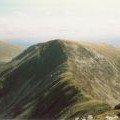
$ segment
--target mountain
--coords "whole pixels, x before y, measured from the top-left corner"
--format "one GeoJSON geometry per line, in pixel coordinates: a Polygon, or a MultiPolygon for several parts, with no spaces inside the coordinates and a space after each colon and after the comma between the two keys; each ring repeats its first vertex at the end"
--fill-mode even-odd
{"type": "Polygon", "coordinates": [[[20,53],[22,52],[23,48],[20,47],[15,45],[10,44],[6,42],[0,41],[0,64],[6,62],[10,61],[10,60],[20,53]]]}
{"type": "Polygon", "coordinates": [[[81,43],[62,40],[55,40],[44,43],[37,44],[30,47],[18,56],[13,59],[12,61],[5,65],[5,69],[0,72],[0,118],[3,119],[72,119],[79,116],[79,117],[86,116],[90,114],[96,116],[110,110],[114,106],[120,102],[120,50],[116,48],[102,44],[101,45],[89,43],[81,43]]]}

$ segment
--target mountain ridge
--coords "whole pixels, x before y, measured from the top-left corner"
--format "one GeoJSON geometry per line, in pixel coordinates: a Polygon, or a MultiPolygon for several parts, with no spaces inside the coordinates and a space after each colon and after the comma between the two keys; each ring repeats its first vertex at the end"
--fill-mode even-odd
{"type": "Polygon", "coordinates": [[[120,99],[119,86],[119,66],[115,65],[116,61],[113,60],[113,63],[111,63],[112,59],[108,57],[104,54],[97,52],[100,50],[95,50],[95,48],[89,47],[87,45],[83,45],[78,43],[61,40],[55,40],[48,42],[34,45],[30,47],[18,56],[14,58],[11,62],[7,64],[5,69],[0,74],[0,87],[1,85],[0,94],[0,101],[1,99],[0,106],[1,104],[0,113],[0,118],[32,118],[36,119],[45,118],[49,118],[53,119],[59,118],[63,118],[67,119],[90,114],[96,115],[104,112],[110,109],[110,105],[112,106],[118,103],[120,99]],[[5,105],[4,100],[7,104],[5,105]]]}

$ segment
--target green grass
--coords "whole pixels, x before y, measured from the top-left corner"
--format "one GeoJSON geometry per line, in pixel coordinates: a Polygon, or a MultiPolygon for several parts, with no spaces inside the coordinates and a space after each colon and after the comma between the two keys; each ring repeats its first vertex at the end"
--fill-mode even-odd
{"type": "Polygon", "coordinates": [[[85,102],[85,101],[81,103],[82,102],[79,102],[70,108],[67,112],[66,114],[65,112],[65,117],[70,118],[68,119],[72,119],[76,117],[82,118],[83,116],[86,117],[89,115],[91,115],[95,116],[99,114],[103,113],[111,109],[110,106],[107,106],[109,105],[102,102],[93,100],[90,100],[88,101],[85,102]]]}

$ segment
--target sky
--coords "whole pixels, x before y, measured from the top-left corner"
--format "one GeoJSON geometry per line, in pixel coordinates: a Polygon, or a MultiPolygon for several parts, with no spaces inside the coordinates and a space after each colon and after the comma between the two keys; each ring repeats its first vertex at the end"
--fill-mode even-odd
{"type": "Polygon", "coordinates": [[[80,40],[95,41],[100,42],[115,43],[116,45],[120,44],[120,0],[0,0],[0,40],[11,41],[17,44],[24,44],[26,45],[30,43],[41,42],[42,42],[54,39],[61,39],[80,40]]]}

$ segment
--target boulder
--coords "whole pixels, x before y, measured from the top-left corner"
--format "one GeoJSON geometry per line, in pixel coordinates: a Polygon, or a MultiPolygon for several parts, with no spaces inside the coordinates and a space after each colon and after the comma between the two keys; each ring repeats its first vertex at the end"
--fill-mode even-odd
{"type": "Polygon", "coordinates": [[[120,104],[119,104],[117,105],[116,105],[114,109],[118,110],[119,108],[120,110],[120,104]]]}

